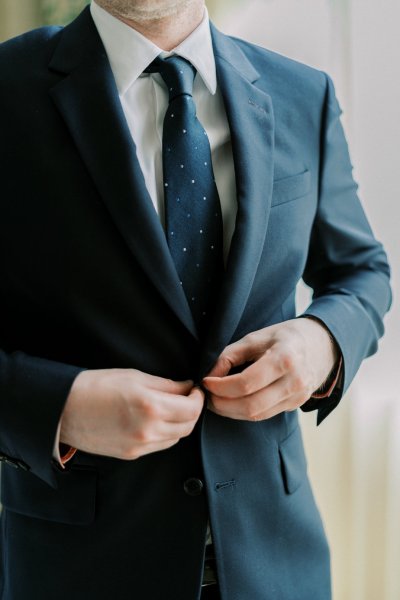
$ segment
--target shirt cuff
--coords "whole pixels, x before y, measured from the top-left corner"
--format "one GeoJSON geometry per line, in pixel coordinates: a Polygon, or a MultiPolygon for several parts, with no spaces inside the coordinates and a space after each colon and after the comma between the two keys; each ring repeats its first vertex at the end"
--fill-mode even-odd
{"type": "Polygon", "coordinates": [[[65,464],[69,462],[73,458],[77,451],[78,450],[60,442],[61,424],[60,420],[57,430],[53,450],[53,457],[58,463],[63,470],[65,468],[65,464]]]}

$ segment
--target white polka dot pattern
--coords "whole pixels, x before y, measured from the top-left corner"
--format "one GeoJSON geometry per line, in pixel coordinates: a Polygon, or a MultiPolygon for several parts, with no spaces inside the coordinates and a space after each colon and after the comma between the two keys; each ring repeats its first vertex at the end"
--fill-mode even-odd
{"type": "Polygon", "coordinates": [[[147,70],[160,73],[169,90],[169,105],[164,119],[163,132],[163,157],[164,187],[167,241],[182,285],[196,321],[200,336],[205,333],[219,289],[223,272],[222,243],[222,219],[220,203],[213,173],[210,148],[207,134],[197,118],[192,93],[195,70],[189,62],[177,55],[165,59],[157,58],[147,70]]]}

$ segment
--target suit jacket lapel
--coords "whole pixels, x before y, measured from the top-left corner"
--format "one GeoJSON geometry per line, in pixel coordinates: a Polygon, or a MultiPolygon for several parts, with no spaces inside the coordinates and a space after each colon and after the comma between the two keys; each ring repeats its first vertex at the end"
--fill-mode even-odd
{"type": "Polygon", "coordinates": [[[61,32],[61,37],[50,64],[50,69],[66,75],[49,91],[68,128],[70,133],[117,228],[122,235],[129,248],[170,307],[191,333],[196,336],[195,326],[192,315],[175,269],[166,241],[165,235],[148,193],[136,154],[136,150],[121,105],[112,72],[104,48],[87,8],[72,24],[61,32]]]}
{"type": "Polygon", "coordinates": [[[253,84],[259,79],[259,75],[235,42],[212,27],[212,33],[217,69],[218,82],[223,96],[231,133],[236,178],[238,209],[236,225],[221,293],[217,307],[214,322],[204,352],[200,370],[202,375],[208,372],[218,355],[231,340],[237,327],[247,302],[259,263],[265,239],[271,202],[273,181],[274,123],[271,97],[253,84]]]}

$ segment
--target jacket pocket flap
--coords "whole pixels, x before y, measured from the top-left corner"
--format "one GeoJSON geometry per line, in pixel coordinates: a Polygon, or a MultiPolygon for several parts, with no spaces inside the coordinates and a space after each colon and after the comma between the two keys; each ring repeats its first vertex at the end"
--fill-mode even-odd
{"type": "Polygon", "coordinates": [[[300,427],[297,426],[295,430],[283,441],[279,445],[279,452],[281,463],[282,474],[284,486],[287,493],[290,494],[294,493],[300,486],[306,477],[307,469],[307,464],[303,444],[300,427]]]}
{"type": "Polygon", "coordinates": [[[288,202],[304,196],[310,191],[311,183],[311,172],[307,170],[302,173],[274,181],[272,201],[272,206],[274,206],[288,202]]]}
{"type": "Polygon", "coordinates": [[[3,506],[9,510],[30,517],[68,524],[87,525],[93,522],[95,514],[95,503],[97,474],[96,470],[80,469],[74,469],[64,473],[57,473],[58,488],[54,489],[35,476],[28,472],[18,471],[6,466],[2,469],[1,480],[1,495],[3,506]]]}

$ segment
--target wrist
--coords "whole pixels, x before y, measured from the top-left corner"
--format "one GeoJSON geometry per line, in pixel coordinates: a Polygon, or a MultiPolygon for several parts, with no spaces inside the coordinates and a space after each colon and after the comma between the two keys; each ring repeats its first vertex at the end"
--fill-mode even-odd
{"type": "Polygon", "coordinates": [[[73,437],[74,427],[74,421],[75,417],[78,412],[87,388],[87,379],[90,372],[85,370],[85,371],[80,372],[74,380],[66,400],[63,411],[61,415],[59,427],[59,437],[58,441],[61,446],[71,447],[75,445],[73,437]]]}
{"type": "Polygon", "coordinates": [[[297,319],[306,319],[310,322],[314,322],[317,327],[318,334],[321,338],[316,338],[315,345],[318,350],[318,356],[321,360],[324,366],[321,371],[319,379],[320,384],[315,387],[315,391],[310,396],[315,399],[325,398],[329,397],[336,388],[340,380],[342,369],[342,355],[339,346],[331,332],[324,322],[318,318],[311,315],[300,315],[297,319]]]}
{"type": "Polygon", "coordinates": [[[326,335],[325,337],[329,342],[329,348],[331,355],[331,368],[327,377],[328,379],[332,372],[336,368],[341,357],[341,352],[339,346],[334,337],[329,329],[323,321],[317,317],[310,315],[304,314],[306,315],[299,315],[296,319],[306,319],[314,322],[320,326],[320,331],[323,330],[326,335]]]}
{"type": "Polygon", "coordinates": [[[323,329],[329,339],[331,359],[330,361],[331,367],[326,377],[323,382],[314,392],[310,397],[314,399],[321,399],[330,397],[333,392],[339,384],[342,378],[343,362],[343,358],[339,346],[331,332],[324,322],[318,318],[311,315],[301,315],[297,318],[304,318],[315,322],[320,325],[321,329],[323,329]]]}

